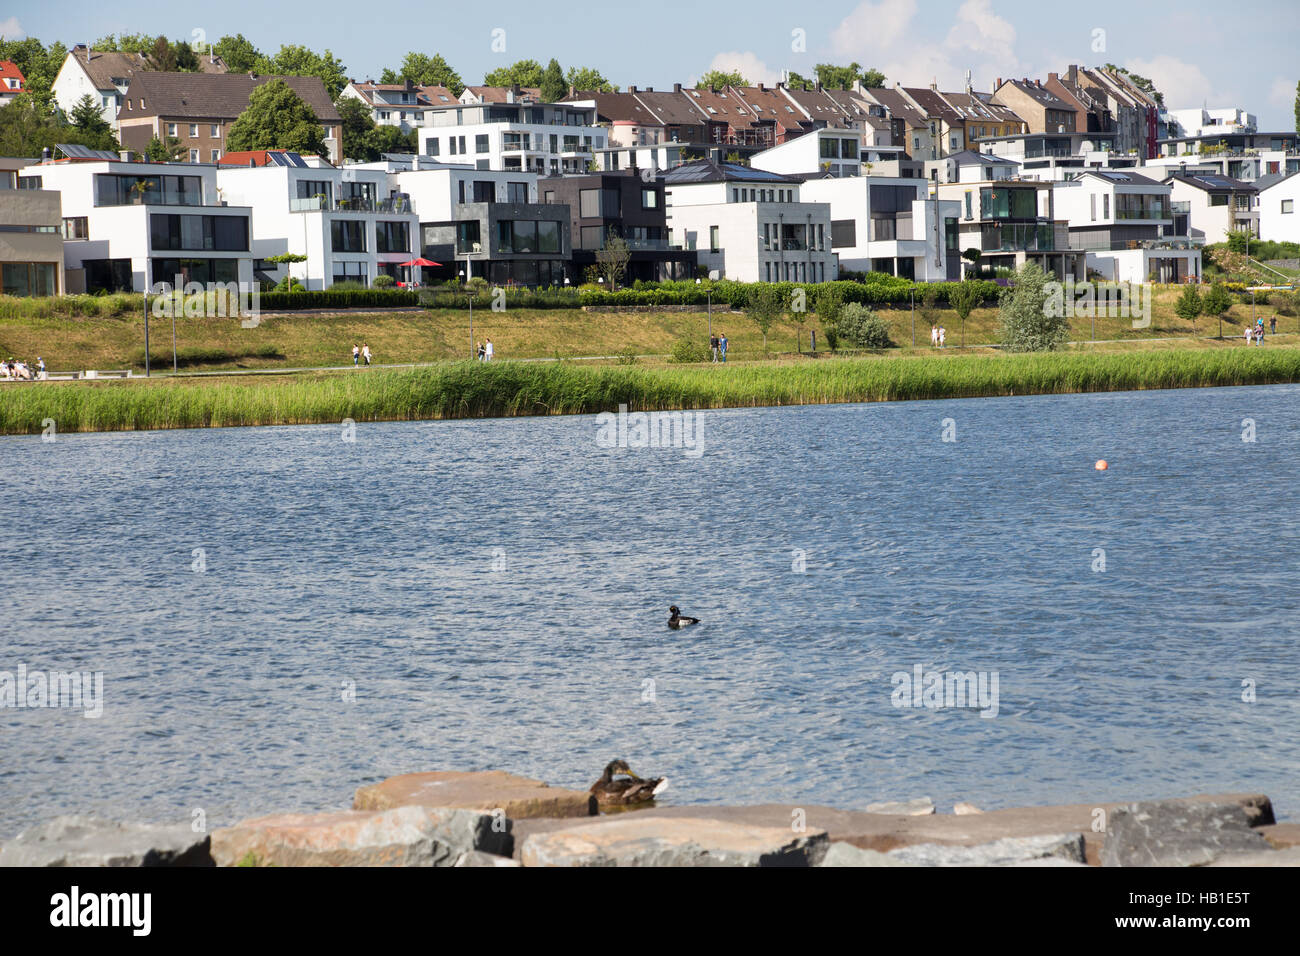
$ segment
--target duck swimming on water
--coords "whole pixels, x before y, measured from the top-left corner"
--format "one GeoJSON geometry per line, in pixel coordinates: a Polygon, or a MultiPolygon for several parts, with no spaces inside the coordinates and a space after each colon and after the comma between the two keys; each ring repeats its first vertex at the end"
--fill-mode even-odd
{"type": "Polygon", "coordinates": [[[678,606],[674,605],[670,607],[670,617],[668,623],[669,628],[676,630],[691,625],[700,623],[700,619],[692,617],[681,616],[678,606]]]}
{"type": "Polygon", "coordinates": [[[603,807],[616,806],[630,806],[652,802],[656,796],[668,788],[667,778],[643,779],[634,774],[624,760],[618,759],[608,764],[599,780],[591,786],[590,792],[596,796],[598,804],[603,807]],[[615,779],[615,775],[622,775],[619,779],[615,779]]]}

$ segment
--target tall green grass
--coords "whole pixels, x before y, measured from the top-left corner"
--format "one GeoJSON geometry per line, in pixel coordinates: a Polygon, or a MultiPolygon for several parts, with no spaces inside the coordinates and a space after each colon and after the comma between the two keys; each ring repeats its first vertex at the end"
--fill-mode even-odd
{"type": "Polygon", "coordinates": [[[411,370],[376,370],[264,380],[45,383],[0,386],[0,434],[40,433],[43,419],[52,418],[61,432],[338,422],[345,418],[367,421],[587,413],[611,410],[622,402],[635,410],[767,406],[802,404],[1286,383],[1300,381],[1300,348],[1244,348],[1234,349],[827,360],[800,363],[686,367],[584,366],[561,363],[462,362],[411,370]]]}

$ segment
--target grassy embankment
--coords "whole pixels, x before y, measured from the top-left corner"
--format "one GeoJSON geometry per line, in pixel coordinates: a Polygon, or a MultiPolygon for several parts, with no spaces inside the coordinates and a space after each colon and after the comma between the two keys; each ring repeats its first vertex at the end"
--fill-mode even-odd
{"type": "Polygon", "coordinates": [[[801,404],[1300,382],[1300,347],[1235,348],[1221,348],[1012,355],[963,355],[787,361],[716,366],[594,366],[569,363],[456,362],[415,369],[225,378],[6,385],[0,393],[0,434],[38,433],[48,417],[60,432],[340,422],[344,418],[367,421],[584,413],[612,410],[622,403],[639,410],[765,406],[801,404]]]}
{"type": "MultiPolygon", "coordinates": [[[[245,329],[233,318],[177,318],[177,342],[181,368],[192,370],[260,369],[349,365],[352,344],[368,343],[378,364],[439,362],[468,356],[471,346],[468,312],[453,309],[372,314],[267,315],[256,329],[245,329]]],[[[32,302],[0,296],[0,358],[34,359],[41,355],[51,371],[144,368],[143,331],[139,296],[80,297],[75,315],[66,314],[70,303],[51,300],[32,302]]],[[[513,309],[502,313],[474,311],[474,341],[491,336],[499,358],[566,358],[615,355],[628,350],[644,356],[664,356],[679,337],[707,338],[708,320],[704,311],[640,313],[513,309]]],[[[1095,337],[1135,342],[1181,337],[1191,343],[1201,336],[1218,334],[1218,323],[1201,316],[1195,327],[1173,314],[1179,286],[1156,286],[1150,328],[1133,329],[1130,318],[1098,318],[1095,337]]],[[[712,326],[728,335],[732,362],[763,358],[762,336],[750,317],[718,308],[712,326]]],[[[767,337],[771,353],[793,353],[797,336],[806,350],[810,331],[817,329],[821,346],[826,342],[815,314],[801,328],[788,321],[775,324],[767,337]]],[[[967,346],[987,346],[997,341],[998,309],[977,309],[966,324],[964,339],[967,346]]],[[[171,320],[151,320],[151,353],[155,370],[171,371],[171,320]]],[[[890,325],[894,341],[906,355],[912,344],[912,315],[907,308],[880,307],[879,312],[890,325]]],[[[961,320],[951,310],[935,309],[932,318],[946,327],[949,346],[962,344],[961,320]]],[[[1236,304],[1224,319],[1224,335],[1236,335],[1252,313],[1249,305],[1236,304]]],[[[915,318],[917,351],[929,352],[929,317],[918,307],[915,318]]],[[[1093,338],[1093,322],[1085,317],[1070,322],[1074,341],[1093,338]]],[[[1279,316],[1279,330],[1289,342],[1300,330],[1300,317],[1279,316]]],[[[1255,313],[1267,322],[1277,309],[1258,305],[1255,313]]]]}

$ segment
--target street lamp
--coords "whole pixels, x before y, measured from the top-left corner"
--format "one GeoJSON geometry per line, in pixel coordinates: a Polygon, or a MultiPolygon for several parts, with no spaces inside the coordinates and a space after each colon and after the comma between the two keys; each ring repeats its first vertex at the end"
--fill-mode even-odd
{"type": "MultiPolygon", "coordinates": [[[[475,345],[473,329],[473,293],[467,286],[466,291],[469,310],[469,334],[471,350],[471,358],[475,357],[475,345]]],[[[465,281],[465,270],[459,270],[459,274],[462,280],[465,281]]]]}
{"type": "MultiPolygon", "coordinates": [[[[708,321],[709,337],[712,341],[711,301],[711,285],[706,290],[706,294],[708,321]]],[[[702,284],[702,280],[697,277],[696,281],[697,287],[702,284]]]]}

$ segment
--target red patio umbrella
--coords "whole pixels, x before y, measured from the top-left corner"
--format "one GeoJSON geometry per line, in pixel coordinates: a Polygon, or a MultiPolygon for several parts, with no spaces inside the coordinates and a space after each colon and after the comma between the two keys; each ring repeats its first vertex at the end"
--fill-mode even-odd
{"type": "Polygon", "coordinates": [[[440,267],[442,264],[423,257],[418,257],[411,260],[398,264],[403,267],[411,267],[415,266],[424,267],[440,267]]]}

